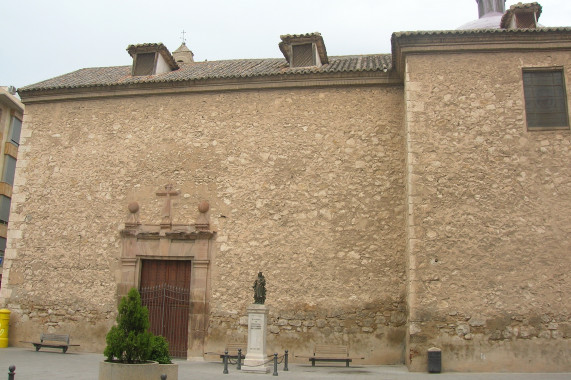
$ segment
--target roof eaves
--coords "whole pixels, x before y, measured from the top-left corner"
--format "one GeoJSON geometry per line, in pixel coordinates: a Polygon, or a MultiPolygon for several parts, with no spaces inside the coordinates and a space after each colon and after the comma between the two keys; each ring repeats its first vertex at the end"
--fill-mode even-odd
{"type": "Polygon", "coordinates": [[[182,65],[178,70],[150,76],[130,76],[130,66],[119,66],[108,68],[99,68],[83,69],[20,89],[21,93],[27,94],[38,91],[78,89],[107,87],[112,88],[127,86],[157,83],[176,83],[209,80],[230,80],[235,79],[273,77],[284,75],[288,77],[298,75],[312,75],[325,76],[337,73],[370,73],[382,71],[387,72],[391,67],[391,58],[389,53],[380,55],[344,56],[331,58],[329,63],[320,67],[290,68],[283,59],[255,59],[202,62],[182,65]]]}
{"type": "Polygon", "coordinates": [[[437,52],[438,46],[447,51],[451,51],[459,47],[465,50],[470,45],[479,45],[478,49],[528,49],[544,42],[549,41],[549,45],[541,45],[548,49],[557,48],[554,44],[567,50],[571,42],[571,27],[543,27],[534,29],[475,29],[431,31],[416,31],[394,32],[391,37],[392,55],[392,65],[402,78],[403,72],[403,58],[404,50],[414,48],[416,52],[423,51],[437,52]],[[535,42],[530,46],[528,42],[535,42]]]}

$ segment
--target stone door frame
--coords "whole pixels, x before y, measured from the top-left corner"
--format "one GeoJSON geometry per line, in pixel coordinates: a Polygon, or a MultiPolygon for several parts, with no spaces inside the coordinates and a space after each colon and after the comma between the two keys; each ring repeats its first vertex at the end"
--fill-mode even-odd
{"type": "Polygon", "coordinates": [[[187,360],[203,359],[204,351],[204,342],[208,326],[210,291],[210,278],[211,274],[210,265],[215,233],[200,226],[184,225],[143,225],[136,223],[126,223],[125,228],[121,230],[122,247],[117,276],[117,300],[126,295],[132,287],[139,287],[141,275],[142,260],[191,260],[190,306],[187,360]]]}

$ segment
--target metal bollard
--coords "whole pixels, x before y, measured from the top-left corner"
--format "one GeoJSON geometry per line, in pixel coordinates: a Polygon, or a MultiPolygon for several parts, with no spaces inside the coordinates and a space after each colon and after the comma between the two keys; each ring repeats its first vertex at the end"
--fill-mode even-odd
{"type": "Polygon", "coordinates": [[[274,369],[273,376],[278,376],[277,368],[278,366],[278,354],[276,353],[274,353],[274,360],[273,358],[274,365],[274,369]]]}
{"type": "Polygon", "coordinates": [[[237,366],[237,370],[241,370],[241,360],[242,350],[240,349],[238,349],[238,353],[237,366]]]}
{"type": "Polygon", "coordinates": [[[223,363],[224,361],[224,367],[223,374],[228,374],[228,363],[229,359],[228,355],[228,351],[226,349],[224,356],[223,363]]]}
{"type": "Polygon", "coordinates": [[[15,376],[15,369],[16,369],[15,365],[10,365],[12,366],[9,366],[8,380],[14,380],[15,376]]]}
{"type": "Polygon", "coordinates": [[[163,374],[160,376],[161,380],[166,380],[167,379],[167,375],[165,374],[163,374]]]}
{"type": "Polygon", "coordinates": [[[289,371],[288,366],[288,350],[285,350],[284,361],[284,369],[282,370],[286,371],[289,371]]]}

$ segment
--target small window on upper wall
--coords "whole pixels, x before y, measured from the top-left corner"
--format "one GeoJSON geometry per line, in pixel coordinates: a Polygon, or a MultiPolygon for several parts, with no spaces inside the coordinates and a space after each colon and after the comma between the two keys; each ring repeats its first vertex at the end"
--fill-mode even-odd
{"type": "Polygon", "coordinates": [[[569,121],[564,77],[562,69],[549,69],[545,70],[533,69],[523,71],[523,78],[526,114],[528,130],[555,129],[569,129],[569,121]]]}

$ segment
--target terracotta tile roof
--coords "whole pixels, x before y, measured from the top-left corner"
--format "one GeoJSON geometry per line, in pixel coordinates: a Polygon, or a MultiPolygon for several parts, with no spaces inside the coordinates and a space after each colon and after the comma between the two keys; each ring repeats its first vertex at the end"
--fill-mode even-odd
{"type": "Polygon", "coordinates": [[[539,14],[538,16],[540,15],[542,11],[542,7],[538,2],[526,3],[519,2],[519,3],[510,6],[509,10],[507,11],[513,11],[519,9],[526,9],[537,10],[539,14]]]}
{"type": "Polygon", "coordinates": [[[215,79],[231,79],[278,76],[283,75],[326,74],[350,72],[364,72],[387,71],[391,69],[391,54],[379,54],[377,55],[364,55],[329,57],[329,63],[319,67],[290,68],[286,60],[282,58],[260,59],[249,59],[197,62],[179,65],[179,69],[167,73],[150,76],[131,76],[131,66],[123,66],[81,69],[74,72],[20,88],[19,92],[24,93],[30,91],[110,86],[131,85],[141,83],[158,83],[192,81],[215,79]]]}
{"type": "Polygon", "coordinates": [[[427,35],[425,36],[448,35],[482,35],[491,34],[510,33],[514,34],[529,33],[569,32],[571,32],[571,27],[540,27],[542,28],[530,29],[468,29],[446,30],[424,31],[414,31],[394,32],[392,36],[398,38],[408,36],[420,36],[427,35]]]}
{"type": "Polygon", "coordinates": [[[396,32],[392,34],[391,39],[393,63],[392,68],[403,79],[404,73],[405,51],[412,49],[416,52],[423,51],[429,51],[434,54],[438,51],[452,51],[456,48],[461,48],[473,44],[490,48],[511,50],[515,49],[519,50],[532,49],[547,41],[551,44],[556,43],[563,49],[567,49],[571,41],[571,27],[543,27],[532,29],[471,29],[424,31],[414,31],[396,32]]]}

